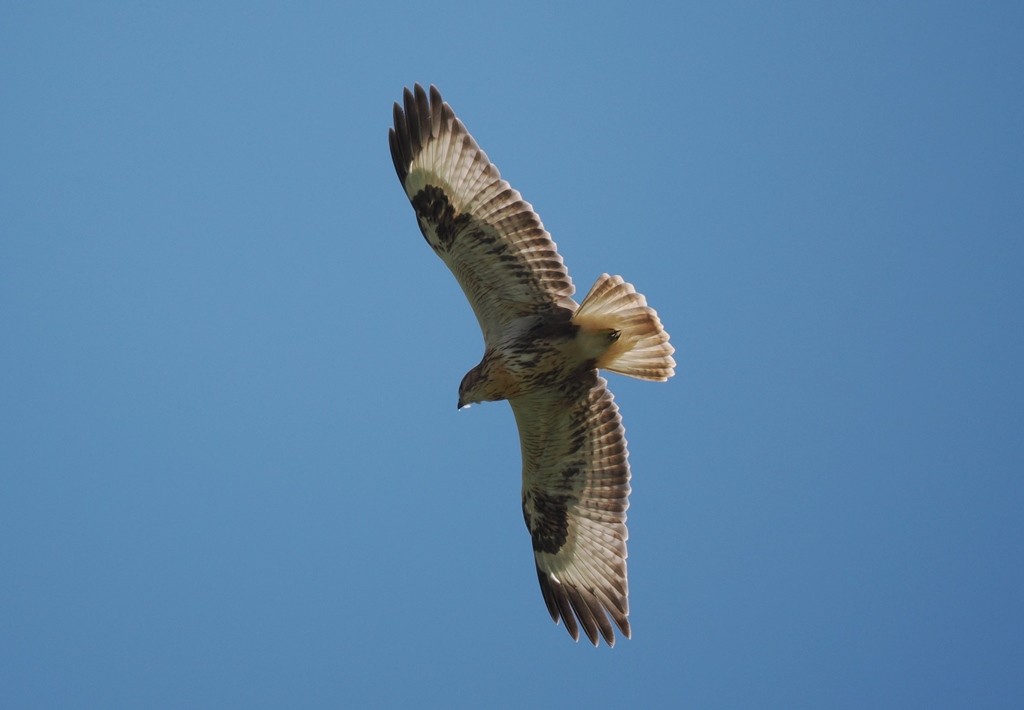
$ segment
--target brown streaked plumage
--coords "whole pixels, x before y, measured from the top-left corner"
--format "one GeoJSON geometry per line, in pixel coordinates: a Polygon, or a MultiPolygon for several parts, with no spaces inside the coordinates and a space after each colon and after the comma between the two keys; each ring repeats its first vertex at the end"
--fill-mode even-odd
{"type": "Polygon", "coordinates": [[[476,402],[509,399],[521,438],[524,518],[532,537],[538,578],[549,614],[578,640],[580,625],[591,642],[615,645],[614,625],[629,638],[626,530],[630,472],[623,426],[612,396],[598,370],[606,369],[642,379],[664,381],[674,374],[673,348],[656,314],[641,295],[618,276],[601,275],[581,305],[571,299],[575,290],[556,247],[530,205],[504,180],[433,85],[428,93],[419,85],[404,91],[404,105],[395,104],[389,141],[396,172],[412,205],[425,240],[449,267],[466,294],[483,332],[486,350],[481,363],[467,373],[459,388],[459,407],[476,402]]]}

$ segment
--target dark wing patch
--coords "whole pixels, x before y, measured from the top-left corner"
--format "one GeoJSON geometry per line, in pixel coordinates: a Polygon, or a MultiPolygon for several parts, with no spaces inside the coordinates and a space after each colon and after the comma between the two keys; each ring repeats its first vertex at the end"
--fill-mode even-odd
{"type": "Polygon", "coordinates": [[[536,489],[523,491],[523,515],[530,532],[534,551],[555,554],[564,546],[568,536],[568,505],[576,499],[568,495],[549,494],[536,489]]]}
{"type": "Polygon", "coordinates": [[[457,213],[444,190],[434,185],[427,185],[412,197],[411,201],[420,222],[429,225],[428,229],[421,229],[428,243],[437,251],[447,252],[451,247],[459,231],[466,231],[471,221],[469,215],[457,213]],[[430,237],[431,233],[436,239],[432,242],[430,237]]]}
{"type": "Polygon", "coordinates": [[[549,612],[556,623],[562,620],[573,639],[578,639],[580,625],[595,646],[601,637],[611,646],[616,638],[610,620],[629,638],[626,527],[630,476],[625,436],[618,410],[603,378],[591,370],[570,385],[543,390],[510,400],[519,429],[523,456],[523,515],[532,536],[539,582],[549,612]]]}
{"type": "Polygon", "coordinates": [[[493,344],[506,325],[519,317],[535,315],[550,316],[555,310],[577,308],[571,297],[575,290],[555,245],[531,206],[504,180],[433,85],[428,93],[417,84],[413,91],[405,89],[404,106],[394,105],[394,127],[389,130],[389,143],[396,172],[417,214],[419,226],[428,243],[450,268],[466,294],[489,344],[493,344]]]}

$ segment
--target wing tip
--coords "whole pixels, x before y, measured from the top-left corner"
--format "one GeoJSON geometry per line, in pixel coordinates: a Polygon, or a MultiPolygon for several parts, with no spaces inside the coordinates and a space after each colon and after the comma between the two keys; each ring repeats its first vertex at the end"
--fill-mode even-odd
{"type": "Polygon", "coordinates": [[[454,113],[444,101],[440,92],[434,84],[430,84],[428,92],[417,81],[412,88],[404,87],[402,101],[393,104],[393,126],[389,128],[389,143],[396,172],[403,187],[408,176],[410,166],[418,154],[432,137],[437,137],[444,122],[450,117],[454,119],[454,113]]]}
{"type": "Polygon", "coordinates": [[[619,600],[620,610],[613,604],[603,603],[594,590],[584,590],[573,584],[561,582],[553,575],[542,570],[538,564],[537,572],[542,592],[548,612],[556,625],[563,623],[571,638],[578,643],[580,636],[580,625],[589,641],[597,648],[602,638],[609,648],[614,647],[616,640],[615,630],[609,620],[614,623],[624,638],[631,639],[631,629],[628,618],[628,607],[625,598],[619,600]]]}

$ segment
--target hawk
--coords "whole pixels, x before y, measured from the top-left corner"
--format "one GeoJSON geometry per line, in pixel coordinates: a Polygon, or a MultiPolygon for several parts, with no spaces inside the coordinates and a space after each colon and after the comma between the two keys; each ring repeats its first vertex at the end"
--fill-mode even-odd
{"type": "Polygon", "coordinates": [[[482,401],[509,400],[522,444],[522,512],[531,535],[538,578],[546,606],[555,624],[562,620],[573,639],[579,641],[579,626],[596,647],[601,636],[610,647],[616,642],[612,622],[629,638],[626,529],[630,473],[626,441],[619,413],[600,368],[645,380],[664,381],[674,374],[673,349],[655,311],[647,306],[646,299],[620,277],[602,274],[579,305],[573,299],[574,287],[554,242],[530,204],[505,181],[434,86],[427,92],[418,84],[404,91],[404,107],[395,102],[389,140],[394,166],[427,243],[451,270],[468,298],[483,333],[485,351],[481,362],[466,374],[459,387],[458,408],[482,401]]]}

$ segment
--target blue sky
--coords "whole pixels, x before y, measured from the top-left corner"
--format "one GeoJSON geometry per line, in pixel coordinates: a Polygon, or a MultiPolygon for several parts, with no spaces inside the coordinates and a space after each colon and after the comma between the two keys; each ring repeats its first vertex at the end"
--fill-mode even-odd
{"type": "Polygon", "coordinates": [[[715,707],[1019,707],[1024,701],[1024,377],[1024,12],[1018,3],[709,4],[692,6],[521,3],[508,7],[442,2],[428,5],[238,4],[23,4],[6,8],[0,28],[0,617],[0,680],[6,707],[316,707],[405,705],[715,707]],[[582,292],[604,271],[625,275],[657,308],[677,347],[678,376],[664,386],[610,377],[631,445],[630,572],[633,637],[610,650],[574,643],[545,613],[520,512],[518,439],[504,402],[455,412],[458,381],[482,354],[478,327],[455,281],[425,245],[392,169],[386,138],[393,103],[414,82],[436,83],[484,149],[542,216],[582,292]]]}

